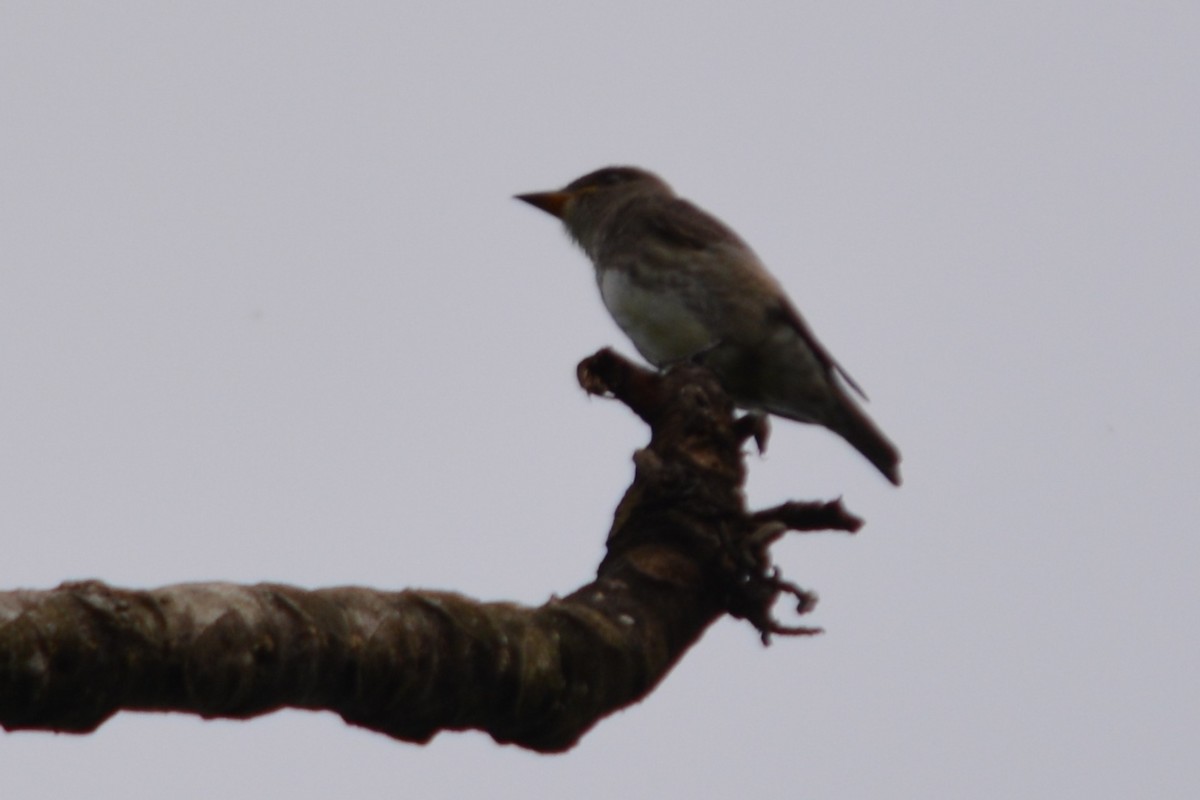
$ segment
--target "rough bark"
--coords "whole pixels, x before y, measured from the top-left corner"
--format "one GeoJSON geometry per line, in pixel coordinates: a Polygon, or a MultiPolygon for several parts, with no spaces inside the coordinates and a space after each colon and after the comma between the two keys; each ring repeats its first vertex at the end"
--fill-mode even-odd
{"type": "Polygon", "coordinates": [[[711,623],[725,612],[750,620],[762,634],[807,634],[816,629],[778,625],[769,612],[781,594],[792,595],[803,613],[814,597],[782,579],[771,565],[767,547],[787,530],[856,529],[861,524],[837,503],[791,503],[752,514],[744,507],[742,446],[749,437],[765,443],[765,421],[753,417],[736,419],[728,399],[704,369],[683,365],[659,376],[604,350],[581,363],[578,376],[586,390],[619,398],[651,426],[652,442],[634,455],[637,475],[617,509],[596,581],[533,609],[508,603],[482,603],[457,594],[428,591],[382,592],[356,586],[309,591],[283,585],[183,584],[146,591],[118,589],[96,581],[64,584],[53,590],[0,592],[0,723],[6,728],[88,733],[120,710],[190,712],[206,717],[246,718],[285,707],[335,711],[347,721],[406,741],[425,742],[441,730],[483,729],[497,740],[547,752],[567,750],[599,719],[646,696],[711,623]]]}

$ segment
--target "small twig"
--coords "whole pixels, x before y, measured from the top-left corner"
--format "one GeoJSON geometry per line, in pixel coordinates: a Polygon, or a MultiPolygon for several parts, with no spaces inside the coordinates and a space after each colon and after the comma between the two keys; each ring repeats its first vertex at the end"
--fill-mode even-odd
{"type": "Polygon", "coordinates": [[[862,519],[846,511],[840,498],[830,501],[792,501],[753,513],[752,518],[760,523],[777,522],[786,526],[786,530],[801,532],[836,530],[852,533],[857,532],[864,523],[862,519]]]}

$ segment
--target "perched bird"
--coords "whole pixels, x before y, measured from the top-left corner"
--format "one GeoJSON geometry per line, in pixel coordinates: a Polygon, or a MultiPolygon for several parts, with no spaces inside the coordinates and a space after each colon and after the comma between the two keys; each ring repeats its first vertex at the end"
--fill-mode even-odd
{"type": "Polygon", "coordinates": [[[645,359],[660,368],[689,359],[709,367],[738,405],[753,411],[763,411],[801,422],[819,424],[841,435],[896,485],[900,484],[898,451],[855,402],[839,379],[864,397],[862,390],[817,340],[776,281],[747,244],[719,220],[680,197],[657,175],[632,167],[609,167],[592,172],[555,191],[518,195],[519,199],[562,220],[568,233],[592,261],[603,302],[614,319],[645,359]]]}

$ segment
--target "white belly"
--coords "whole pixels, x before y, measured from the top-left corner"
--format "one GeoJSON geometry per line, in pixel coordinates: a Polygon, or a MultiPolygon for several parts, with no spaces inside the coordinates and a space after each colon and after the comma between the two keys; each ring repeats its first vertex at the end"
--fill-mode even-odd
{"type": "Polygon", "coordinates": [[[665,286],[662,291],[651,291],[631,281],[627,273],[610,268],[601,274],[599,285],[603,301],[614,319],[644,357],[657,366],[663,366],[683,360],[707,349],[715,343],[712,335],[696,314],[684,303],[678,293],[665,286]]]}

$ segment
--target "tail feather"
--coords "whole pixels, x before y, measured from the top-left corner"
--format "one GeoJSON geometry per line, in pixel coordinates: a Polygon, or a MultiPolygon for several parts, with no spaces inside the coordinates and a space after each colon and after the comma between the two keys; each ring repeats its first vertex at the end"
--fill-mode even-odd
{"type": "Polygon", "coordinates": [[[843,395],[834,418],[826,424],[829,428],[840,435],[856,449],[882,473],[892,484],[899,486],[901,482],[899,471],[900,454],[897,448],[850,397],[843,395]]]}
{"type": "MultiPolygon", "coordinates": [[[[779,328],[768,341],[749,348],[735,344],[724,343],[701,354],[701,363],[713,370],[726,390],[742,408],[766,412],[804,423],[821,425],[840,435],[863,455],[894,485],[900,485],[899,463],[901,454],[859,406],[846,387],[839,382],[835,373],[836,363],[822,350],[813,350],[813,340],[806,341],[797,337],[791,328],[779,328]]],[[[861,393],[856,384],[850,383],[847,375],[847,384],[861,393]]]]}

